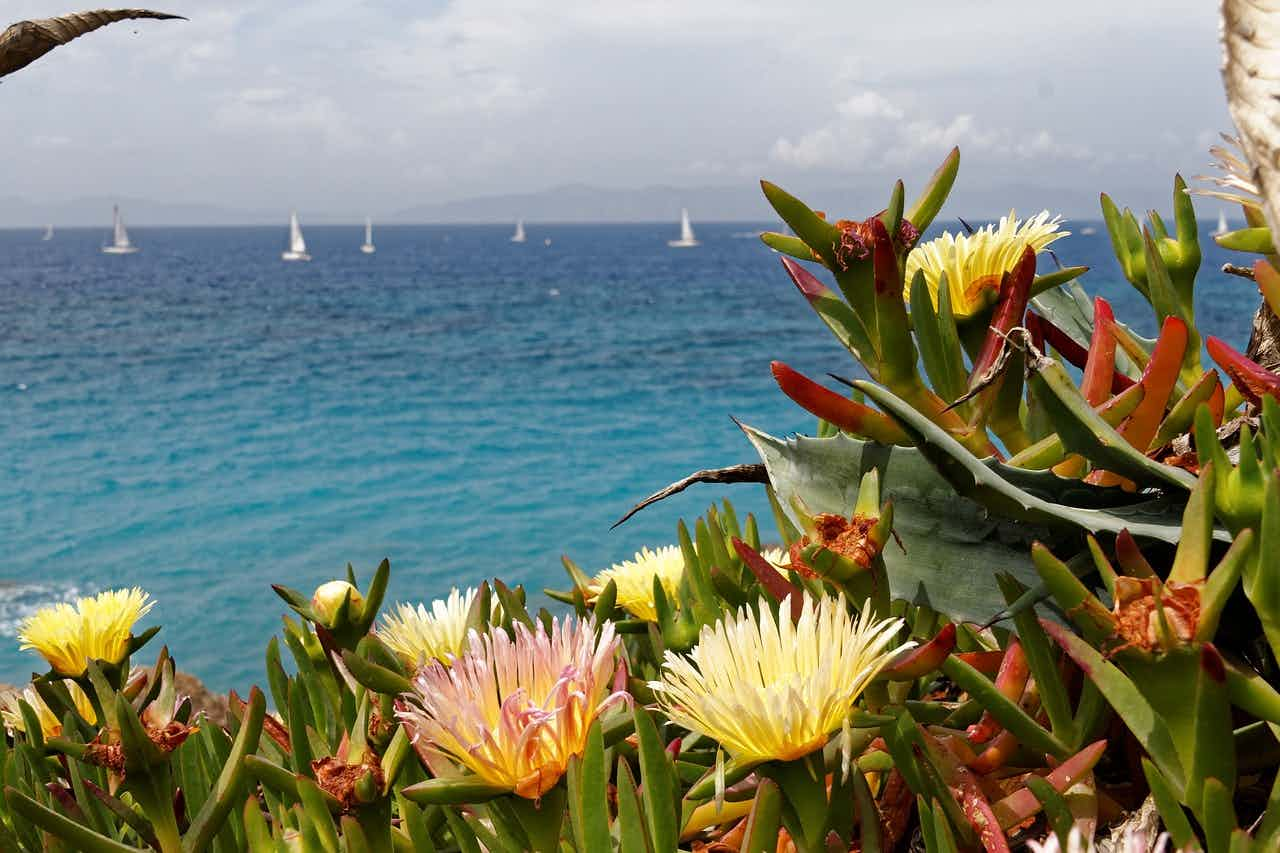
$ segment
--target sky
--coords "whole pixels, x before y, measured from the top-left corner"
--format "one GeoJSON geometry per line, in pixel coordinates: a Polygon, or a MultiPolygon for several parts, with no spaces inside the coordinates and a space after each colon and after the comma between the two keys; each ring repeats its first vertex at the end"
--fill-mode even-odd
{"type": "MultiPolygon", "coordinates": [[[[963,151],[959,193],[1002,187],[1043,188],[1044,206],[1104,189],[1132,197],[1134,206],[1167,200],[1172,174],[1206,171],[1208,146],[1230,125],[1220,84],[1217,4],[1207,0],[1020,2],[673,0],[346,0],[154,0],[158,9],[190,16],[187,22],[132,21],[89,34],[0,83],[0,198],[63,200],[120,195],[258,210],[289,206],[329,212],[348,209],[385,214],[416,205],[585,184],[608,188],[749,186],[763,176],[795,189],[876,187],[881,195],[899,175],[916,187],[954,144],[963,151]]],[[[4,0],[2,16],[16,20],[70,12],[75,0],[4,0]]]]}

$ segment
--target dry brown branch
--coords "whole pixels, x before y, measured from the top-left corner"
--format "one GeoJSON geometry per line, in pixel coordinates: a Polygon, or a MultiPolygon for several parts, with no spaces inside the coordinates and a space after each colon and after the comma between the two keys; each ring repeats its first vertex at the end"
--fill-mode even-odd
{"type": "Polygon", "coordinates": [[[120,9],[116,10],[99,10],[68,14],[60,17],[23,21],[13,24],[0,34],[0,78],[13,73],[38,59],[55,48],[96,29],[115,22],[131,19],[186,20],[180,16],[143,9],[120,9]]]}
{"type": "Polygon", "coordinates": [[[764,464],[741,464],[718,469],[706,469],[698,471],[654,493],[634,506],[610,528],[614,529],[624,523],[644,508],[682,491],[696,483],[717,483],[721,484],[742,483],[767,483],[768,480],[764,464]]]}

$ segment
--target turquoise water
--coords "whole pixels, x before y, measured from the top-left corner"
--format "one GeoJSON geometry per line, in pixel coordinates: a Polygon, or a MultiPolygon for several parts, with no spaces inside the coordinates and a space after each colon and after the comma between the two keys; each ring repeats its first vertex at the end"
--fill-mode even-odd
{"type": "MultiPolygon", "coordinates": [[[[40,604],[113,586],[142,585],[159,601],[151,616],[181,664],[221,691],[262,680],[262,651],[284,608],[268,587],[278,581],[308,591],[352,562],[364,575],[385,556],[392,561],[391,599],[424,600],[492,575],[538,588],[563,585],[562,552],[591,570],[674,538],[675,524],[725,493],[744,511],[766,509],[758,487],[696,487],[610,532],[609,525],[637,499],[697,468],[754,460],[729,415],[776,433],[810,430],[813,422],[777,392],[767,366],[777,357],[812,375],[854,372],[852,361],[813,316],[770,254],[741,224],[699,226],[700,249],[669,250],[670,226],[529,226],[530,243],[511,245],[506,227],[387,227],[377,230],[378,255],[360,255],[361,228],[309,228],[313,263],[287,265],[278,261],[283,229],[134,229],[137,256],[104,257],[99,230],[64,231],[47,244],[34,232],[0,232],[0,540],[7,546],[0,574],[0,682],[24,679],[39,662],[12,639],[20,618],[40,604]]],[[[1115,300],[1118,315],[1150,333],[1153,326],[1111,259],[1105,235],[1067,237],[1055,247],[1064,263],[1094,265],[1085,286],[1115,300]]],[[[1201,278],[1202,326],[1244,346],[1256,297],[1249,283],[1210,272],[1201,278]]],[[[1226,257],[1209,246],[1204,268],[1215,271],[1226,257]]]]}

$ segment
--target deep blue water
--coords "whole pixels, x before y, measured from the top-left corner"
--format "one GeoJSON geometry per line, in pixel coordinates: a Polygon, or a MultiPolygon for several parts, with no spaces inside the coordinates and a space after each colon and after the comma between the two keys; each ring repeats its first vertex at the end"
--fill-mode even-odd
{"type": "MultiPolygon", "coordinates": [[[[538,588],[564,585],[559,555],[568,553],[589,571],[674,538],[675,524],[727,493],[741,509],[768,513],[758,487],[700,487],[646,511],[613,533],[608,526],[637,499],[697,468],[754,460],[729,415],[777,433],[812,430],[812,421],[775,390],[767,365],[777,357],[812,375],[853,372],[852,362],[795,292],[772,255],[739,224],[702,224],[698,250],[669,250],[670,226],[529,226],[530,243],[511,245],[506,227],[385,227],[377,230],[378,255],[359,254],[360,228],[308,228],[312,264],[281,264],[282,228],[133,229],[142,253],[120,258],[100,255],[101,230],[62,231],[48,244],[34,232],[0,232],[0,537],[0,682],[23,679],[39,662],[12,639],[20,617],[39,604],[108,587],[141,584],[159,601],[151,616],[181,664],[221,690],[262,679],[262,651],[284,608],[267,585],[280,581],[308,592],[352,562],[364,575],[385,556],[393,565],[390,599],[425,600],[492,575],[538,588]]],[[[1250,284],[1215,272],[1226,256],[1209,244],[1199,289],[1202,327],[1244,345],[1256,297],[1250,284]]],[[[1055,244],[1063,263],[1093,265],[1084,285],[1113,299],[1120,317],[1150,334],[1155,322],[1119,274],[1102,229],[1055,244]]]]}

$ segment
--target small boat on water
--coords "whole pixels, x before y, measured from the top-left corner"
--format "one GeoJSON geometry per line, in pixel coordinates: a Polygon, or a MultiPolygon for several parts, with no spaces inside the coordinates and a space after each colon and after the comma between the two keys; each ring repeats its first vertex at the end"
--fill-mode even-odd
{"type": "Polygon", "coordinates": [[[121,255],[135,253],[139,251],[138,247],[132,245],[119,210],[118,206],[113,206],[113,243],[102,247],[102,252],[106,254],[116,254],[121,255]]]}
{"type": "Polygon", "coordinates": [[[1219,236],[1225,234],[1230,230],[1226,219],[1224,211],[1220,210],[1218,217],[1217,225],[1212,235],[1219,236]]]}
{"type": "Polygon", "coordinates": [[[295,212],[291,212],[290,223],[290,229],[289,248],[284,251],[281,256],[283,261],[311,261],[311,256],[307,251],[307,247],[295,212]]]}
{"type": "Polygon", "coordinates": [[[677,248],[694,247],[700,245],[694,234],[687,209],[682,209],[681,214],[681,227],[680,238],[676,240],[668,240],[668,246],[677,248]]]}
{"type": "Polygon", "coordinates": [[[510,242],[517,243],[523,243],[527,240],[523,220],[521,219],[517,221],[515,231],[513,235],[510,239],[510,242]]]}
{"type": "Polygon", "coordinates": [[[1097,229],[1092,226],[1085,226],[1081,228],[1079,233],[1084,236],[1088,236],[1093,235],[1097,233],[1097,229]]]}
{"type": "Polygon", "coordinates": [[[365,232],[365,238],[364,242],[361,246],[361,252],[365,254],[373,254],[377,251],[372,238],[372,225],[370,217],[366,217],[365,232]]]}
{"type": "Polygon", "coordinates": [[[54,228],[52,224],[48,224],[46,228],[45,232],[41,239],[44,241],[51,241],[54,236],[54,228]]]}

